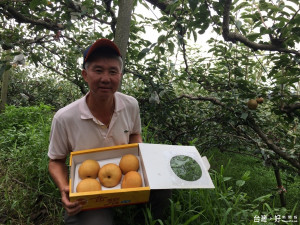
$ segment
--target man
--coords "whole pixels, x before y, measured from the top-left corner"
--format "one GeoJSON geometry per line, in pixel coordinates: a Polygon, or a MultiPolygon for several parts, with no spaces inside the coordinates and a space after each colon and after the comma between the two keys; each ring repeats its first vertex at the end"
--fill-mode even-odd
{"type": "MultiPolygon", "coordinates": [[[[123,64],[120,52],[117,46],[111,41],[107,39],[99,39],[85,50],[82,74],[83,78],[89,87],[89,92],[82,98],[59,110],[53,118],[48,155],[50,159],[49,164],[49,172],[60,191],[63,205],[66,211],[65,218],[66,224],[95,225],[93,224],[109,225],[113,224],[112,209],[105,209],[86,211],[81,211],[81,207],[80,202],[69,202],[69,194],[68,169],[65,163],[70,152],[80,150],[125,144],[142,142],[141,131],[141,124],[138,103],[136,99],[130,96],[117,92],[122,75],[123,64]]],[[[170,197],[167,194],[165,198],[170,197]]]]}

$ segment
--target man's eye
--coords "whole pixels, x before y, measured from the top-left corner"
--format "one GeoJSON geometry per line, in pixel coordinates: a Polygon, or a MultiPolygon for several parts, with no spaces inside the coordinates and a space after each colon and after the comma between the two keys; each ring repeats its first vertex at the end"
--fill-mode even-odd
{"type": "Polygon", "coordinates": [[[103,73],[103,70],[96,70],[96,73],[103,73]]]}
{"type": "Polygon", "coordinates": [[[118,72],[114,70],[113,70],[111,71],[110,72],[111,75],[116,75],[118,72]]]}

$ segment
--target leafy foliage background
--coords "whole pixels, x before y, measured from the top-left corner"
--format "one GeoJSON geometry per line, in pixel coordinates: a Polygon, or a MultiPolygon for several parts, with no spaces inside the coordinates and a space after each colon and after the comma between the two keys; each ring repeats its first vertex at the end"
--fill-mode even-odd
{"type": "MultiPolygon", "coordinates": [[[[277,188],[269,190],[270,195],[260,192],[263,197],[246,209],[240,204],[229,206],[229,202],[242,201],[245,205],[248,199],[242,188],[254,179],[239,173],[235,178],[243,181],[230,183],[232,179],[227,179],[219,164],[224,165],[223,157],[236,158],[240,155],[245,159],[252,158],[253,167],[265,165],[260,171],[262,178],[272,176],[274,171],[282,176],[281,185],[277,182],[275,186],[293,187],[293,193],[299,193],[299,188],[294,188],[298,181],[300,168],[299,121],[300,114],[299,27],[300,23],[299,2],[295,0],[279,1],[206,1],[191,0],[173,1],[140,0],[134,2],[121,92],[137,97],[140,104],[145,142],[196,145],[202,155],[216,155],[215,178],[217,192],[204,195],[207,201],[217,203],[221,198],[229,211],[220,212],[224,206],[220,202],[217,215],[232,215],[230,224],[238,223],[233,219],[235,205],[237,214],[244,216],[244,221],[249,221],[257,207],[273,215],[284,202],[265,205],[264,201],[274,195],[278,199],[286,194],[277,188]],[[248,100],[263,96],[264,100],[255,111],[247,107],[248,100]],[[155,10],[160,12],[158,18],[151,18],[138,11],[141,4],[149,11],[155,10]],[[156,41],[151,41],[144,37],[147,26],[159,33],[156,41]],[[204,45],[203,38],[205,33],[211,33],[212,37],[204,45]],[[218,157],[218,152],[222,152],[222,158],[218,157]]],[[[58,204],[55,188],[47,173],[47,139],[52,113],[85,94],[88,89],[81,76],[82,50],[98,38],[114,38],[118,22],[119,1],[70,0],[0,1],[0,37],[1,51],[0,72],[2,92],[5,73],[10,71],[6,109],[1,115],[0,155],[1,159],[1,185],[7,187],[2,192],[5,196],[1,203],[1,211],[9,215],[13,222],[20,220],[38,221],[43,214],[60,215],[61,211],[49,202],[53,199],[58,204]],[[10,63],[14,57],[22,52],[25,56],[25,65],[10,63]],[[29,197],[20,197],[25,185],[27,191],[37,187],[39,191],[29,197]],[[30,216],[30,208],[46,210],[30,216]],[[30,207],[22,205],[24,201],[29,203],[30,207]],[[17,190],[15,195],[11,195],[11,190],[17,190]]],[[[202,218],[202,207],[196,212],[192,210],[193,198],[200,201],[199,192],[177,192],[172,207],[171,224],[176,224],[175,218],[176,212],[187,215],[177,224],[202,218]],[[186,205],[182,203],[187,196],[192,199],[186,205]]],[[[300,211],[292,199],[288,198],[287,206],[291,215],[294,208],[300,211]]],[[[229,221],[215,216],[211,221],[225,224],[229,221]]],[[[213,206],[204,209],[211,212],[206,218],[213,216],[213,206]]],[[[268,184],[258,181],[263,187],[268,184]]]]}

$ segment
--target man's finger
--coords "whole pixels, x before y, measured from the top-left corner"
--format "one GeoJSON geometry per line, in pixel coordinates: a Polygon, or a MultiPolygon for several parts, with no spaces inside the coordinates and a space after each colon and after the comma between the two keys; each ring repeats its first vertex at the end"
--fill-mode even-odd
{"type": "Polygon", "coordinates": [[[82,205],[78,205],[73,208],[68,208],[67,211],[68,215],[71,216],[75,215],[80,212],[82,207],[80,206],[82,205]]]}

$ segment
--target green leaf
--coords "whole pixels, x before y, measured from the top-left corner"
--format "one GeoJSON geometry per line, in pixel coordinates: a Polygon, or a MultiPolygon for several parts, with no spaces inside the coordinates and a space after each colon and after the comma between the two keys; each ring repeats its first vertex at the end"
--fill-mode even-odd
{"type": "Polygon", "coordinates": [[[47,0],[32,0],[29,5],[29,7],[33,10],[35,10],[37,7],[38,6],[42,5],[40,4],[47,5],[47,0]]]}
{"type": "Polygon", "coordinates": [[[232,177],[223,177],[223,181],[227,181],[232,179],[232,177]]]}
{"type": "Polygon", "coordinates": [[[292,6],[286,5],[284,6],[290,10],[295,13],[296,11],[296,9],[292,6]]]}
{"type": "Polygon", "coordinates": [[[254,202],[263,202],[269,199],[272,195],[273,194],[268,194],[264,196],[261,196],[255,199],[254,202]]]}
{"type": "Polygon", "coordinates": [[[247,119],[248,115],[248,113],[242,113],[241,118],[245,120],[247,119]]]}
{"type": "Polygon", "coordinates": [[[173,14],[177,8],[178,7],[178,3],[176,4],[177,1],[173,2],[175,3],[169,5],[167,8],[168,10],[169,8],[170,14],[173,14]]]}
{"type": "Polygon", "coordinates": [[[292,2],[297,5],[299,4],[299,0],[286,0],[292,2]]]}
{"type": "Polygon", "coordinates": [[[196,10],[198,2],[198,0],[190,0],[188,1],[190,6],[190,7],[193,12],[196,10]]]}
{"type": "Polygon", "coordinates": [[[221,225],[222,225],[225,224],[223,225],[227,224],[228,220],[227,222],[227,217],[232,210],[231,206],[230,208],[228,208],[223,216],[223,218],[221,222],[221,225]]]}
{"type": "Polygon", "coordinates": [[[33,61],[37,68],[38,65],[39,60],[40,62],[40,57],[38,55],[34,54],[33,53],[31,57],[33,61]]]}
{"type": "Polygon", "coordinates": [[[39,4],[39,0],[32,0],[29,5],[30,8],[34,10],[39,4]]]}
{"type": "Polygon", "coordinates": [[[245,2],[243,2],[235,7],[234,9],[234,13],[235,12],[241,9],[242,8],[249,6],[249,4],[246,0],[245,2]]]}
{"type": "Polygon", "coordinates": [[[195,43],[197,40],[197,36],[198,38],[197,32],[194,30],[192,31],[193,33],[195,43]]]}
{"type": "Polygon", "coordinates": [[[174,54],[174,50],[175,46],[173,42],[169,42],[168,45],[169,50],[171,54],[174,54]]]}
{"type": "Polygon", "coordinates": [[[161,47],[159,47],[159,50],[162,55],[165,54],[165,48],[161,47]]]}
{"type": "Polygon", "coordinates": [[[245,181],[250,179],[250,174],[251,172],[249,170],[247,171],[243,174],[242,179],[243,180],[245,181]]]}
{"type": "MultiPolygon", "coordinates": [[[[290,30],[295,34],[295,35],[300,36],[300,27],[295,27],[290,30]]],[[[299,18],[300,18],[300,17],[299,16],[299,18]]]]}
{"type": "Polygon", "coordinates": [[[238,187],[242,187],[245,183],[245,181],[243,180],[238,180],[237,182],[236,180],[236,184],[238,187]]]}
{"type": "Polygon", "coordinates": [[[291,84],[295,83],[299,81],[299,78],[295,77],[294,78],[286,77],[280,77],[277,81],[278,84],[291,84]]]}
{"type": "Polygon", "coordinates": [[[158,38],[158,44],[160,44],[166,41],[166,36],[164,35],[160,35],[158,38]]]}
{"type": "Polygon", "coordinates": [[[236,22],[236,26],[239,30],[241,28],[242,24],[243,23],[239,20],[237,20],[236,22]]]}
{"type": "Polygon", "coordinates": [[[260,37],[261,34],[259,33],[253,33],[248,35],[247,34],[247,38],[251,41],[255,41],[258,37],[260,37]]]}
{"type": "Polygon", "coordinates": [[[203,211],[193,216],[186,221],[183,225],[187,225],[191,223],[193,221],[197,219],[204,211],[203,209],[203,211]]]}
{"type": "Polygon", "coordinates": [[[150,50],[150,48],[144,48],[138,55],[138,60],[140,60],[145,57],[145,56],[150,50]]]}

